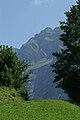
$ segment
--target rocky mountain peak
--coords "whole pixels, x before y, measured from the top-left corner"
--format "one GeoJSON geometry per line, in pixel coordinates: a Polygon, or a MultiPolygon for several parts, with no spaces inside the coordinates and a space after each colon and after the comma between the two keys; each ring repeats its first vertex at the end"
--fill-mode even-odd
{"type": "Polygon", "coordinates": [[[60,28],[58,27],[53,30],[52,28],[48,27],[46,28],[39,33],[37,34],[26,42],[26,44],[22,45],[22,46],[18,52],[18,55],[19,59],[23,61],[23,60],[28,61],[31,65],[32,66],[28,69],[31,69],[33,72],[32,78],[31,82],[28,83],[29,95],[30,99],[60,99],[59,95],[60,97],[61,95],[63,99],[64,97],[64,93],[60,90],[56,89],[54,84],[53,83],[54,76],[52,72],[52,70],[50,66],[53,62],[54,60],[55,62],[55,58],[52,55],[53,52],[61,50],[60,49],[61,44],[62,46],[61,40],[60,42],[59,37],[61,33],[62,32],[60,28]]]}

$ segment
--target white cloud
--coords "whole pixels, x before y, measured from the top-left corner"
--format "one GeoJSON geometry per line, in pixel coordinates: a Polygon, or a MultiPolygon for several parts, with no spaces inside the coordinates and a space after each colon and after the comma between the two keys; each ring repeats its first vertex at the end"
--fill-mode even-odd
{"type": "Polygon", "coordinates": [[[54,2],[54,0],[49,0],[52,2],[54,2]]]}
{"type": "Polygon", "coordinates": [[[40,5],[41,4],[41,0],[35,0],[33,1],[35,5],[40,5]]]}
{"type": "Polygon", "coordinates": [[[54,0],[33,0],[33,3],[36,5],[40,5],[44,3],[50,2],[54,2],[54,0]]]}

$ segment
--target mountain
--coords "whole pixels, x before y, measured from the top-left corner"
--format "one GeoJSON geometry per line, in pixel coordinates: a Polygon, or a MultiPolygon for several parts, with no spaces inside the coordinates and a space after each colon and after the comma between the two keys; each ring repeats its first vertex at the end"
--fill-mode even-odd
{"type": "Polygon", "coordinates": [[[52,53],[54,50],[57,51],[59,50],[59,47],[61,43],[58,41],[59,36],[61,32],[60,28],[56,28],[53,30],[50,28],[48,27],[42,31],[38,34],[37,34],[29,40],[26,44],[22,45],[22,47],[20,49],[19,54],[19,58],[23,60],[24,58],[25,60],[28,59],[28,61],[33,62],[31,61],[36,61],[34,62],[41,60],[39,59],[45,58],[47,59],[52,57],[52,53]]]}
{"type": "Polygon", "coordinates": [[[23,44],[19,50],[15,49],[15,51],[16,51],[19,58],[19,59],[23,61],[23,60],[27,61],[32,65],[28,68],[31,69],[32,69],[33,73],[31,77],[32,78],[30,82],[29,82],[27,86],[29,90],[29,95],[30,99],[62,99],[66,98],[66,94],[64,94],[62,90],[57,88],[55,88],[55,84],[53,84],[54,76],[54,74],[52,72],[52,68],[49,66],[54,62],[55,62],[56,59],[52,56],[52,53],[56,51],[60,51],[60,47],[62,47],[62,44],[60,40],[59,41],[59,37],[62,32],[60,28],[58,27],[54,29],[54,30],[49,27],[46,28],[39,33],[37,34],[26,42],[27,43],[23,44]]]}

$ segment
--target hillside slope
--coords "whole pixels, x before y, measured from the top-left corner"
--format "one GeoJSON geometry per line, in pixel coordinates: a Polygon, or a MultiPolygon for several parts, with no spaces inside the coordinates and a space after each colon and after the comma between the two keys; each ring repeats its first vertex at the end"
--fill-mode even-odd
{"type": "Polygon", "coordinates": [[[37,101],[39,100],[35,101],[23,101],[16,91],[13,89],[11,89],[7,87],[0,87],[0,120],[80,120],[80,107],[76,105],[72,104],[67,101],[57,100],[47,100],[37,101]]]}
{"type": "Polygon", "coordinates": [[[18,102],[21,101],[19,102],[23,101],[21,97],[14,88],[4,87],[6,86],[1,86],[0,89],[0,101],[5,102],[5,101],[8,102],[13,101],[18,102]]]}
{"type": "Polygon", "coordinates": [[[14,102],[16,101],[8,102],[4,101],[6,102],[4,102],[0,100],[0,120],[80,120],[80,108],[77,106],[68,102],[64,101],[51,100],[39,101],[35,101],[19,102],[14,102]]]}

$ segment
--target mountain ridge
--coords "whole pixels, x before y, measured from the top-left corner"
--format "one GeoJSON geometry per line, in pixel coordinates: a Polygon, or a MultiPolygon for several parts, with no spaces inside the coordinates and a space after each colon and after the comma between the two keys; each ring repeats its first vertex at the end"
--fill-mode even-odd
{"type": "Polygon", "coordinates": [[[37,34],[33,37],[29,39],[26,43],[22,45],[20,49],[18,50],[17,54],[19,58],[19,59],[23,61],[23,60],[26,61],[31,64],[30,68],[28,69],[32,69],[33,73],[33,75],[32,79],[28,84],[27,86],[29,90],[29,95],[30,99],[57,99],[61,98],[58,96],[62,96],[62,98],[65,98],[65,96],[62,90],[60,89],[55,88],[55,85],[53,84],[54,74],[52,72],[52,68],[49,66],[54,62],[55,62],[56,59],[52,56],[52,52],[60,51],[60,47],[62,47],[62,44],[60,40],[59,41],[59,37],[62,32],[60,28],[61,27],[55,27],[57,28],[53,29],[49,27],[46,28],[39,33],[37,34]]]}

